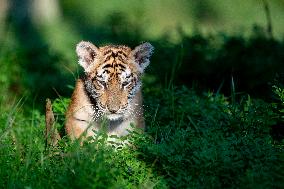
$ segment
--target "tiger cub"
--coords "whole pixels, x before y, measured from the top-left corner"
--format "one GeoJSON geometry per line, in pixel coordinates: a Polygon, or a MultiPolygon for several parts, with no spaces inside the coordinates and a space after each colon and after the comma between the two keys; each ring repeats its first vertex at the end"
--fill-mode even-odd
{"type": "Polygon", "coordinates": [[[80,137],[84,133],[88,136],[94,136],[94,131],[98,131],[102,126],[102,119],[107,120],[107,124],[106,131],[109,136],[112,135],[123,136],[128,134],[128,130],[132,129],[129,123],[133,123],[136,127],[144,129],[144,123],[142,106],[141,85],[141,77],[145,69],[150,63],[149,59],[152,54],[154,47],[149,43],[144,43],[138,46],[133,50],[127,46],[119,45],[111,45],[100,47],[96,47],[93,43],[82,41],[77,45],[76,50],[79,59],[79,63],[83,68],[86,74],[82,78],[77,80],[75,88],[71,98],[71,101],[66,114],[66,121],[65,128],[67,133],[72,140],[80,137]]]}

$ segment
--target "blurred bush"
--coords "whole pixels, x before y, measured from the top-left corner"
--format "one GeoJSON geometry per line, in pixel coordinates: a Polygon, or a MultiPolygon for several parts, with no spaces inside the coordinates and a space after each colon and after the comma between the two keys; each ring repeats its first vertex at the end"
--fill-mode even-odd
{"type": "Polygon", "coordinates": [[[177,45],[165,45],[165,40],[161,39],[158,43],[154,43],[157,48],[151,68],[151,73],[159,78],[167,78],[167,81],[173,80],[175,84],[194,86],[203,89],[210,89],[216,92],[221,89],[225,94],[230,95],[231,82],[231,78],[234,78],[234,84],[238,92],[246,92],[258,97],[262,97],[268,99],[271,95],[271,87],[274,82],[283,82],[284,58],[283,50],[284,46],[284,42],[267,38],[262,35],[256,34],[247,39],[240,36],[215,35],[206,37],[198,34],[193,36],[184,36],[182,42],[177,45]],[[172,73],[173,69],[175,73],[172,73]]]}

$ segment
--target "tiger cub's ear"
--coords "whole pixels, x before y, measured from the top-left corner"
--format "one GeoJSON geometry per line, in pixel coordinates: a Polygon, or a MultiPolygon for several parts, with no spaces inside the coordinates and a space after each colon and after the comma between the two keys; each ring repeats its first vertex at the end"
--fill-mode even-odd
{"type": "Polygon", "coordinates": [[[145,68],[149,65],[150,61],[149,59],[153,52],[154,48],[150,43],[146,42],[138,46],[131,52],[133,60],[137,64],[139,69],[141,73],[143,73],[145,68]]]}
{"type": "Polygon", "coordinates": [[[78,56],[79,60],[79,64],[84,68],[85,72],[88,72],[90,67],[95,61],[98,57],[99,51],[97,47],[91,43],[89,42],[81,41],[81,42],[77,44],[76,48],[76,52],[78,56]]]}

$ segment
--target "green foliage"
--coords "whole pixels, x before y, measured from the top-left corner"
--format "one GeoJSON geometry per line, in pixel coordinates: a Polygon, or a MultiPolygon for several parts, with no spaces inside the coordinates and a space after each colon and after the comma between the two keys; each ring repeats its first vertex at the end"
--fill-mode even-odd
{"type": "Polygon", "coordinates": [[[274,91],[280,101],[281,102],[277,105],[279,106],[277,107],[281,115],[282,120],[284,120],[284,88],[279,87],[275,86],[272,87],[274,87],[274,91]]]}
{"type": "Polygon", "coordinates": [[[155,162],[155,170],[164,176],[171,187],[183,188],[187,187],[196,188],[247,188],[256,188],[261,187],[268,188],[272,188],[276,186],[281,186],[281,175],[283,175],[283,162],[280,156],[283,151],[283,143],[281,148],[275,147],[269,134],[270,126],[275,123],[275,115],[272,110],[272,106],[261,100],[253,100],[249,98],[244,98],[240,104],[231,104],[225,96],[208,93],[199,96],[193,91],[184,87],[180,89],[163,90],[159,93],[151,93],[146,95],[147,99],[151,98],[149,107],[153,109],[148,113],[149,120],[154,114],[155,108],[159,107],[155,117],[155,121],[149,129],[148,127],[148,133],[152,135],[154,143],[140,143],[140,149],[144,154],[142,158],[146,161],[155,162]]]}
{"type": "Polygon", "coordinates": [[[176,85],[185,85],[189,87],[194,86],[202,90],[210,89],[215,91],[219,91],[227,95],[231,95],[232,79],[233,78],[235,90],[239,92],[245,92],[257,97],[268,98],[272,95],[270,82],[272,84],[277,74],[282,75],[284,68],[282,63],[284,60],[283,51],[284,45],[283,41],[277,41],[274,39],[267,39],[264,35],[254,32],[250,38],[245,38],[242,36],[228,36],[224,34],[206,36],[199,34],[188,36],[181,34],[182,42],[178,44],[174,45],[168,42],[166,38],[162,38],[154,44],[156,48],[151,67],[148,73],[152,74],[162,81],[161,83],[173,83],[176,85]]]}
{"type": "MultiPolygon", "coordinates": [[[[209,92],[199,95],[193,90],[185,87],[162,89],[146,87],[144,92],[145,100],[146,134],[135,131],[129,136],[115,143],[107,143],[107,135],[101,131],[92,142],[85,142],[82,147],[77,141],[71,142],[67,137],[63,137],[57,148],[45,148],[44,137],[44,117],[37,111],[33,111],[31,119],[27,119],[20,111],[21,107],[21,102],[14,106],[13,111],[1,114],[1,137],[0,163],[1,167],[0,177],[1,181],[0,186],[4,188],[21,188],[25,187],[38,188],[158,188],[276,188],[283,185],[282,177],[284,168],[283,158],[283,143],[275,145],[269,133],[271,125],[275,124],[276,113],[274,113],[272,105],[260,100],[253,99],[244,96],[241,101],[233,104],[225,96],[209,92]],[[124,140],[130,141],[131,145],[121,145],[124,140]]],[[[64,98],[55,100],[53,105],[58,124],[62,126],[64,122],[60,122],[69,100],[64,98]]]]}
{"type": "Polygon", "coordinates": [[[0,183],[1,188],[23,188],[27,187],[34,188],[107,188],[136,188],[163,187],[165,185],[159,176],[153,174],[150,167],[145,163],[137,158],[137,152],[131,148],[114,148],[106,143],[107,138],[105,134],[99,134],[94,143],[87,142],[82,146],[77,142],[71,143],[67,138],[63,138],[60,142],[58,148],[46,148],[44,137],[44,117],[34,110],[32,120],[28,120],[20,114],[16,114],[10,115],[9,113],[1,115],[1,134],[0,138],[1,142],[0,159],[1,170],[0,175],[1,180],[0,183]]]}
{"type": "Polygon", "coordinates": [[[62,97],[55,99],[52,104],[54,114],[56,121],[55,125],[60,134],[61,135],[65,135],[64,122],[65,124],[65,113],[70,102],[70,100],[69,98],[65,98],[62,97]]]}

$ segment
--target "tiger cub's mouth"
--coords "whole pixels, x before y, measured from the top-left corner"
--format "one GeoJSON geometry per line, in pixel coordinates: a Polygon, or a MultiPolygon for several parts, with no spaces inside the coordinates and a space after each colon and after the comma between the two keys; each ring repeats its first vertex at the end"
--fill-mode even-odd
{"type": "Polygon", "coordinates": [[[123,119],[123,114],[119,113],[109,113],[111,114],[106,114],[106,118],[111,121],[115,121],[123,119]]]}

